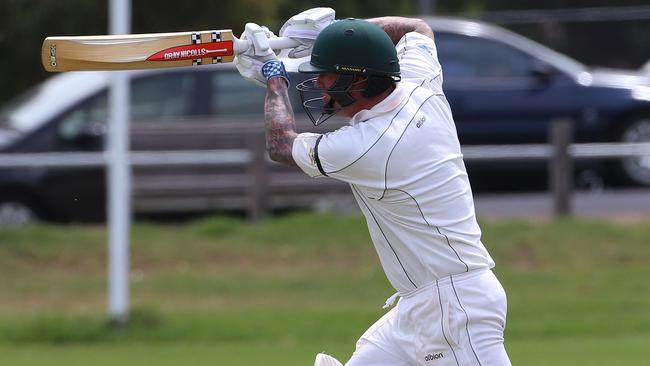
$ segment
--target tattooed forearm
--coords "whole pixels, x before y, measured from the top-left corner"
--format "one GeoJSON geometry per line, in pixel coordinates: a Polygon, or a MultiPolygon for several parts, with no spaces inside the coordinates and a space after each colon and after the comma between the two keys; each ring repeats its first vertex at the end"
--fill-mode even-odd
{"type": "Polygon", "coordinates": [[[367,20],[383,28],[385,32],[389,35],[394,44],[397,44],[402,37],[407,33],[412,32],[417,32],[427,36],[433,39],[434,37],[433,33],[430,27],[421,19],[398,17],[380,17],[367,20]]]}
{"type": "Polygon", "coordinates": [[[268,84],[265,102],[265,119],[266,141],[267,148],[270,158],[275,161],[292,165],[296,165],[292,155],[292,151],[293,143],[297,135],[296,131],[294,114],[290,103],[286,84],[284,80],[276,77],[271,79],[268,84]]]}

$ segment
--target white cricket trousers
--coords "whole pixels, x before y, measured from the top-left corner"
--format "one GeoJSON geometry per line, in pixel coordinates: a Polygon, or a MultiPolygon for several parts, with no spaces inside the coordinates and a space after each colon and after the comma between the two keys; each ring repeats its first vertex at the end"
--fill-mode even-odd
{"type": "Polygon", "coordinates": [[[511,365],[504,346],[504,335],[507,308],[506,295],[502,286],[491,270],[477,270],[444,278],[403,296],[395,307],[369,328],[357,342],[356,349],[346,366],[500,366],[511,365]]]}

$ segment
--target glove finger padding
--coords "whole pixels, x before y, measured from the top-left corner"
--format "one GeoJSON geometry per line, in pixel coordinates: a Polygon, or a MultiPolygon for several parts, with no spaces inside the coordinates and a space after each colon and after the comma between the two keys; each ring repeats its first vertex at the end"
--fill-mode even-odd
{"type": "Polygon", "coordinates": [[[310,9],[302,12],[290,18],[282,27],[279,33],[281,37],[286,37],[294,39],[301,44],[288,53],[289,58],[300,58],[310,55],[312,46],[314,41],[322,30],[335,21],[335,12],[332,8],[320,7],[310,9]]]}
{"type": "Polygon", "coordinates": [[[269,45],[268,39],[277,37],[267,28],[253,23],[249,23],[245,25],[245,30],[241,35],[240,39],[248,41],[249,47],[245,52],[235,56],[234,63],[237,69],[244,78],[258,85],[265,87],[267,86],[266,78],[262,75],[261,68],[267,62],[278,58],[269,45]]]}
{"type": "Polygon", "coordinates": [[[247,23],[245,26],[245,30],[241,38],[247,40],[249,43],[249,48],[245,53],[252,56],[261,57],[274,57],[275,55],[269,44],[269,38],[275,38],[275,36],[268,28],[260,26],[254,23],[247,23]]]}
{"type": "Polygon", "coordinates": [[[313,45],[313,40],[294,39],[301,43],[300,45],[295,47],[291,50],[289,51],[288,56],[290,58],[301,58],[306,57],[311,55],[311,53],[313,45]]]}

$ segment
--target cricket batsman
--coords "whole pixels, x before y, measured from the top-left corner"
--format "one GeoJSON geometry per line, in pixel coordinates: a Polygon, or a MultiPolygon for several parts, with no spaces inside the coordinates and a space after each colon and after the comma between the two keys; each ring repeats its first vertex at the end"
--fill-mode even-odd
{"type": "MultiPolygon", "coordinates": [[[[326,134],[298,133],[288,95],[289,81],[284,65],[268,47],[268,38],[275,36],[265,28],[249,23],[242,37],[251,40],[253,47],[235,59],[235,65],[243,76],[267,87],[265,102],[266,149],[273,160],[297,167],[313,178],[329,177],[347,182],[365,217],[371,237],[386,275],[397,292],[386,301],[386,309],[397,304],[362,335],[347,366],[502,366],[511,364],[504,346],[507,304],[505,291],[491,270],[495,264],[481,241],[481,231],[476,219],[472,194],[451,110],[442,89],[443,78],[432,31],[422,20],[397,17],[335,20],[334,9],[314,8],[296,15],[284,24],[278,35],[300,39],[301,44],[289,53],[292,58],[310,55],[310,60],[299,65],[299,72],[314,75],[298,86],[305,110],[316,125],[335,115],[349,117],[349,125],[326,134]]],[[[341,366],[340,362],[328,355],[318,354],[315,366],[341,366]]]]}

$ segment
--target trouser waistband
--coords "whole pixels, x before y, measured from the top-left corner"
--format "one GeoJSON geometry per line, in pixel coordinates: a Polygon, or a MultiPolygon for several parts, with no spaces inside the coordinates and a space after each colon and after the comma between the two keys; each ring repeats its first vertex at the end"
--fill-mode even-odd
{"type": "Polygon", "coordinates": [[[397,292],[388,298],[382,308],[387,308],[393,305],[398,297],[405,298],[409,298],[435,287],[445,287],[450,286],[454,283],[458,283],[479,276],[491,270],[486,268],[481,268],[458,274],[449,275],[423,285],[422,285],[415,289],[404,293],[397,292]]]}

